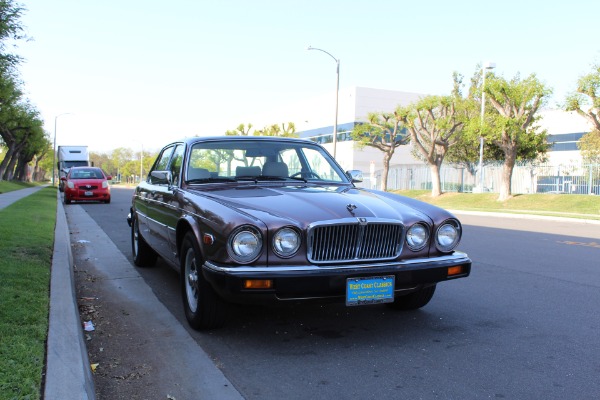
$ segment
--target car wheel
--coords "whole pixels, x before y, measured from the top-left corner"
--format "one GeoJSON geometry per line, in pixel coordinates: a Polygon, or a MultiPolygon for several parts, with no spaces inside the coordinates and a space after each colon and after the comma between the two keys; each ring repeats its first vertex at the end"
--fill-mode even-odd
{"type": "Polygon", "coordinates": [[[67,204],[71,204],[71,200],[69,199],[65,196],[64,197],[64,203],[67,204]]]}
{"type": "Polygon", "coordinates": [[[103,202],[106,204],[109,204],[111,201],[111,199],[109,198],[103,202]]]}
{"type": "Polygon", "coordinates": [[[386,303],[390,307],[399,310],[413,310],[418,309],[428,304],[432,298],[436,289],[436,285],[432,285],[421,289],[417,291],[410,294],[396,297],[393,303],[386,303]]]}
{"type": "Polygon", "coordinates": [[[154,266],[157,258],[157,254],[147,243],[143,238],[139,231],[139,227],[138,218],[134,216],[131,226],[132,226],[131,233],[132,248],[133,260],[135,265],[141,267],[149,267],[154,266]]]}
{"type": "Polygon", "coordinates": [[[180,256],[181,258],[181,281],[183,304],[186,317],[191,327],[198,330],[213,329],[223,326],[227,312],[226,307],[226,303],[219,297],[211,286],[204,278],[202,274],[202,260],[195,237],[192,233],[188,232],[183,239],[180,256]]]}

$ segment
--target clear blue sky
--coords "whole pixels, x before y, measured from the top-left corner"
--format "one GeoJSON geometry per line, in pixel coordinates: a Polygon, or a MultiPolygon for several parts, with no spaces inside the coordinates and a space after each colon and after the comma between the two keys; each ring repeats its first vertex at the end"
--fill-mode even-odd
{"type": "Polygon", "coordinates": [[[23,22],[33,40],[19,44],[17,52],[26,59],[20,69],[28,98],[36,105],[44,118],[46,130],[53,136],[55,116],[69,112],[57,119],[57,145],[89,145],[92,151],[107,152],[118,147],[157,149],[171,140],[186,136],[221,134],[241,123],[254,123],[252,116],[335,90],[335,61],[323,53],[305,50],[308,45],[326,50],[341,60],[340,87],[359,86],[431,94],[448,94],[452,87],[452,71],[462,72],[468,82],[479,63],[490,60],[498,64],[495,72],[511,79],[518,72],[524,77],[534,73],[555,91],[550,106],[562,101],[566,93],[574,89],[578,77],[590,71],[590,65],[600,61],[600,25],[596,22],[600,11],[600,1],[522,1],[433,0],[426,2],[394,0],[219,0],[101,0],[29,0],[23,22]]]}

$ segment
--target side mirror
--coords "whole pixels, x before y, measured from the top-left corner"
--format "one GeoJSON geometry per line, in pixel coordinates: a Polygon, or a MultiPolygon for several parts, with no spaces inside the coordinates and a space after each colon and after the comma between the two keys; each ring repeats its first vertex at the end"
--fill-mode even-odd
{"type": "Polygon", "coordinates": [[[64,176],[59,178],[61,179],[59,180],[66,182],[67,180],[68,179],[64,176]]]}
{"type": "Polygon", "coordinates": [[[166,184],[170,186],[171,186],[172,182],[172,176],[170,171],[152,171],[150,175],[151,177],[151,183],[154,184],[166,184]]]}
{"type": "Polygon", "coordinates": [[[361,170],[350,170],[346,172],[347,176],[350,178],[353,183],[358,183],[363,182],[363,174],[361,170]]]}
{"type": "Polygon", "coordinates": [[[107,180],[112,180],[112,176],[108,175],[110,176],[107,176],[107,180]]]}

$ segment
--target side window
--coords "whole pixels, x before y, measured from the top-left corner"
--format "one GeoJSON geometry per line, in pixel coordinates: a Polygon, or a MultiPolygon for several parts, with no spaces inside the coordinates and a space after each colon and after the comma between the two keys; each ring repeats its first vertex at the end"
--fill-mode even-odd
{"type": "Polygon", "coordinates": [[[302,167],[296,151],[293,149],[285,149],[280,152],[280,159],[287,164],[289,171],[289,175],[293,175],[301,171],[302,167]]]}
{"type": "Polygon", "coordinates": [[[309,164],[310,172],[317,174],[311,177],[317,177],[320,179],[334,181],[342,181],[342,177],[340,176],[329,162],[323,155],[321,152],[311,148],[304,149],[304,155],[306,160],[309,164]]]}
{"type": "MultiPolygon", "coordinates": [[[[169,146],[162,151],[155,162],[153,167],[151,171],[163,171],[167,170],[169,161],[174,148],[174,146],[169,146]]],[[[150,173],[148,177],[148,182],[152,184],[158,184],[165,183],[153,177],[150,173]]]]}
{"type": "Polygon", "coordinates": [[[180,144],[176,146],[176,147],[171,158],[170,170],[172,175],[172,184],[177,187],[179,184],[183,159],[184,145],[180,144]]]}

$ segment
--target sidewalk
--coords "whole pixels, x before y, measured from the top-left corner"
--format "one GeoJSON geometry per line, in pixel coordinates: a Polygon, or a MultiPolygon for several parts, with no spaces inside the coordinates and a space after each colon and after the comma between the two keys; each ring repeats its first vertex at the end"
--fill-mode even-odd
{"type": "MultiPolygon", "coordinates": [[[[45,399],[66,399],[95,400],[95,390],[76,301],[69,232],[66,218],[59,191],[58,196],[53,257],[51,270],[49,324],[47,343],[47,351],[45,384],[43,390],[45,399]]],[[[48,184],[36,187],[18,190],[0,194],[0,210],[48,186],[48,184]]]]}
{"type": "Polygon", "coordinates": [[[2,209],[27,196],[28,196],[50,185],[43,185],[41,186],[33,187],[9,192],[0,194],[0,209],[2,209]]]}

